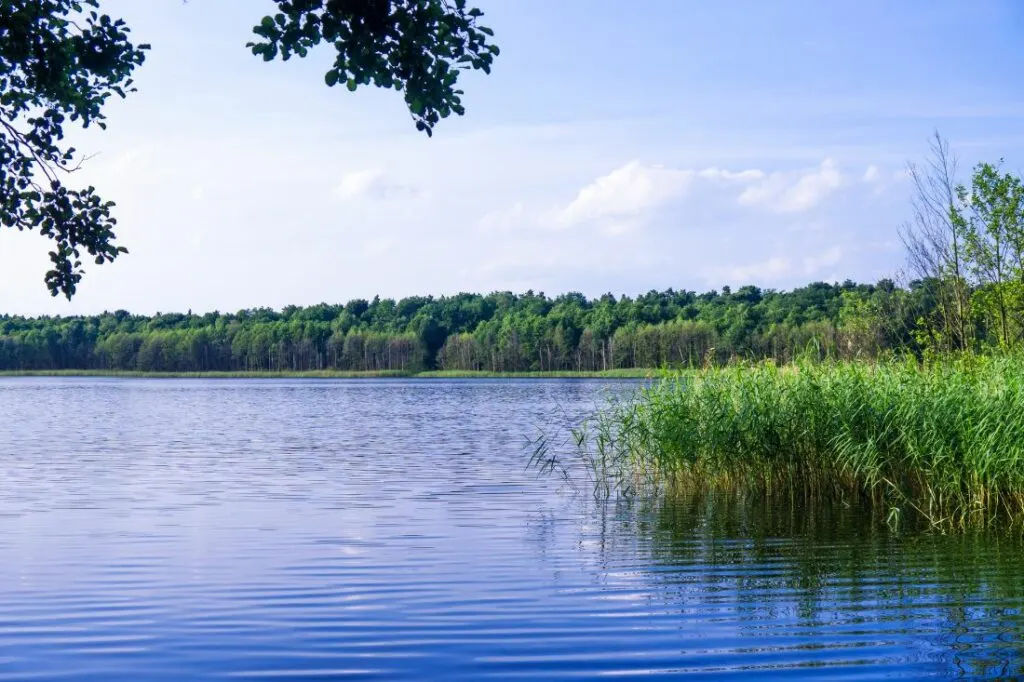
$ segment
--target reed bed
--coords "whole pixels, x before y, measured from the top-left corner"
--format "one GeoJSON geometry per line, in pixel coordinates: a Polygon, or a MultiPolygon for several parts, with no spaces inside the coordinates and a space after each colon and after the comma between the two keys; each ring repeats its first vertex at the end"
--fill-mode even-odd
{"type": "MultiPolygon", "coordinates": [[[[892,522],[909,513],[919,514],[938,526],[961,526],[990,523],[1001,517],[1024,520],[1024,359],[972,356],[921,364],[914,361],[802,363],[781,367],[768,363],[747,363],[674,375],[641,390],[633,398],[612,402],[573,430],[575,454],[581,456],[598,493],[629,492],[652,486],[670,491],[731,490],[747,495],[781,495],[850,500],[855,496],[883,506],[892,522]]],[[[546,441],[538,440],[533,463],[567,471],[546,441]]]]}

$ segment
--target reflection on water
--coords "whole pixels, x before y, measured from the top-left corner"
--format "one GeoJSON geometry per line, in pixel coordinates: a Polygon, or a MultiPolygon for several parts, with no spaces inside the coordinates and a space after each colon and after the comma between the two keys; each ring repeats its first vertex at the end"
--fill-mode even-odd
{"type": "Polygon", "coordinates": [[[581,414],[607,394],[631,390],[628,382],[538,381],[224,381],[13,379],[0,383],[0,679],[129,680],[143,679],[562,678],[604,674],[830,678],[1021,675],[1022,543],[1012,534],[945,536],[905,527],[899,534],[853,506],[828,508],[786,500],[691,499],[596,502],[524,469],[524,442],[555,408],[581,414]]]}
{"type": "Polygon", "coordinates": [[[753,661],[730,661],[725,667],[814,666],[858,666],[857,675],[939,675],[1016,677],[1024,674],[1024,615],[1021,538],[1011,533],[944,535],[913,529],[897,534],[870,513],[847,505],[811,506],[790,500],[754,500],[710,495],[700,498],[621,502],[597,506],[593,514],[601,523],[591,528],[591,540],[598,548],[609,574],[644,585],[654,604],[728,627],[735,637],[731,651],[757,652],[753,661]]]}

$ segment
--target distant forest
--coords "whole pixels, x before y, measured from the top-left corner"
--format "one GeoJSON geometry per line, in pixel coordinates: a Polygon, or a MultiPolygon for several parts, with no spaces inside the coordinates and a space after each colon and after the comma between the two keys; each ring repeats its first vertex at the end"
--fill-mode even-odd
{"type": "Polygon", "coordinates": [[[893,350],[920,353],[931,344],[929,334],[942,332],[935,295],[936,287],[920,280],[902,288],[884,279],[876,284],[818,282],[790,291],[763,290],[754,286],[701,293],[669,290],[632,297],[607,294],[593,300],[574,292],[552,298],[530,291],[519,295],[507,292],[430,297],[355,299],[343,305],[289,306],[280,311],[261,308],[230,313],[133,315],[123,310],[91,316],[39,317],[0,316],[0,370],[135,370],[153,372],[231,371],[382,370],[590,371],[619,368],[684,367],[724,363],[733,358],[771,358],[784,363],[803,353],[844,358],[873,357],[893,350]]]}

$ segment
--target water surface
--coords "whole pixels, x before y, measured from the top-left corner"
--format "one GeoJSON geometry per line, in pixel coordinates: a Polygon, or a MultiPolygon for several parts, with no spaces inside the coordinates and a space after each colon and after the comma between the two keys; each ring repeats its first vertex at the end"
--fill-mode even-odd
{"type": "Polygon", "coordinates": [[[557,409],[573,414],[592,409],[605,394],[629,391],[635,382],[552,380],[131,380],[0,379],[0,679],[84,680],[277,679],[564,679],[598,675],[842,679],[1020,675],[1024,615],[1024,553],[1018,540],[1006,535],[954,536],[892,531],[856,508],[818,509],[779,500],[638,500],[601,503],[525,470],[524,440],[557,409]]]}

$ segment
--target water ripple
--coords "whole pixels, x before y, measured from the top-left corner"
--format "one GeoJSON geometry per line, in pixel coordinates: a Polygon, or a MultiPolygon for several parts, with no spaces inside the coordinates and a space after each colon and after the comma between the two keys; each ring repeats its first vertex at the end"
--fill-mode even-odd
{"type": "Polygon", "coordinates": [[[816,515],[755,501],[649,500],[603,503],[568,494],[558,481],[525,471],[524,442],[556,409],[582,415],[608,393],[631,390],[628,382],[536,381],[235,381],[58,379],[2,379],[0,388],[0,680],[362,679],[552,679],[660,676],[840,679],[1023,675],[1024,587],[1019,577],[1023,546],[1016,538],[892,533],[857,508],[816,515]]]}

